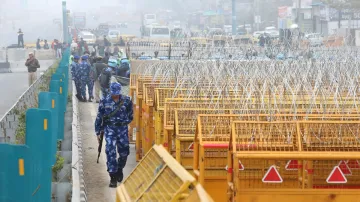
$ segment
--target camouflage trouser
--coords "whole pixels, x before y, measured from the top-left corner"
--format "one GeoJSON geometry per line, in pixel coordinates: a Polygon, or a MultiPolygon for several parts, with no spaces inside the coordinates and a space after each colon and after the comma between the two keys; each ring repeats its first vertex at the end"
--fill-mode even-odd
{"type": "Polygon", "coordinates": [[[84,98],[86,98],[86,86],[88,87],[88,91],[89,97],[92,97],[93,95],[93,90],[94,84],[92,80],[88,79],[86,80],[81,80],[81,96],[84,98]]]}
{"type": "Polygon", "coordinates": [[[94,85],[94,81],[90,79],[87,83],[88,91],[89,96],[91,97],[95,96],[93,94],[94,85]]]}
{"type": "Polygon", "coordinates": [[[74,80],[74,81],[76,89],[76,95],[81,95],[81,81],[77,79],[74,80]]]}
{"type": "Polygon", "coordinates": [[[105,151],[107,156],[107,170],[110,174],[114,174],[117,173],[118,169],[122,169],[125,167],[128,155],[130,154],[128,135],[128,126],[122,126],[120,127],[105,127],[105,131],[104,132],[106,143],[106,147],[105,151]],[[119,155],[119,157],[117,160],[116,150],[116,148],[119,155]]]}

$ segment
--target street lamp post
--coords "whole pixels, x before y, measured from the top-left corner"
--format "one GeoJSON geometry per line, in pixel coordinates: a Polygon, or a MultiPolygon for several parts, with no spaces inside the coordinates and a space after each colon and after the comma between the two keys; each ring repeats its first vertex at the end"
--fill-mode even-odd
{"type": "Polygon", "coordinates": [[[68,36],[68,29],[67,20],[67,16],[66,1],[63,1],[62,4],[63,20],[63,42],[68,43],[69,43],[68,36]]]}
{"type": "Polygon", "coordinates": [[[236,19],[237,21],[236,14],[236,4],[235,0],[232,0],[232,34],[235,35],[236,35],[236,19]]]}

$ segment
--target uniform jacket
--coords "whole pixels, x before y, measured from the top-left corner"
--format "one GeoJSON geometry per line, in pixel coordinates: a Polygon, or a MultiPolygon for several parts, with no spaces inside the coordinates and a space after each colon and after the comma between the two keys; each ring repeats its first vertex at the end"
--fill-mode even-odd
{"type": "Polygon", "coordinates": [[[78,80],[79,78],[79,63],[73,62],[71,64],[71,72],[73,80],[78,80]]]}
{"type": "Polygon", "coordinates": [[[79,75],[79,79],[83,80],[87,80],[89,79],[91,67],[89,63],[85,61],[83,61],[78,65],[80,66],[78,74],[79,74],[78,77],[79,75]]]}
{"type": "Polygon", "coordinates": [[[115,102],[110,95],[100,100],[97,117],[95,123],[95,130],[96,134],[99,134],[101,130],[102,132],[106,126],[107,127],[113,130],[120,127],[125,129],[123,130],[127,130],[127,125],[131,123],[133,119],[133,104],[130,97],[128,96],[121,95],[119,101],[115,103],[115,102]],[[107,120],[105,120],[104,121],[104,117],[106,117],[114,111],[116,110],[116,108],[122,103],[120,110],[118,110],[116,114],[107,120]],[[116,124],[123,124],[123,126],[116,126],[116,124]]]}

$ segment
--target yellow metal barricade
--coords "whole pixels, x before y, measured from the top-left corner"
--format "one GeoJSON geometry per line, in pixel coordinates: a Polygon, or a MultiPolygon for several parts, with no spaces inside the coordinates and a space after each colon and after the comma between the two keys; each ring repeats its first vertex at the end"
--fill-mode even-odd
{"type": "Polygon", "coordinates": [[[193,170],[193,147],[194,139],[196,131],[196,123],[198,114],[231,114],[233,109],[220,109],[222,108],[217,109],[195,108],[182,108],[180,109],[175,109],[175,122],[174,126],[175,130],[174,132],[175,136],[172,138],[175,140],[176,160],[184,167],[189,170],[193,170]]]}
{"type": "Polygon", "coordinates": [[[206,202],[212,202],[211,198],[187,171],[179,164],[176,161],[162,146],[154,145],[152,149],[148,152],[131,173],[117,189],[116,198],[117,202],[150,201],[178,201],[195,202],[199,201],[206,202]]]}
{"type": "Polygon", "coordinates": [[[353,201],[358,201],[360,185],[360,166],[357,161],[360,157],[360,144],[357,139],[359,134],[360,121],[277,121],[273,122],[255,121],[236,121],[232,122],[231,142],[228,157],[228,161],[230,172],[228,172],[229,188],[230,200],[243,201],[297,201],[342,201],[346,200],[353,201]]]}

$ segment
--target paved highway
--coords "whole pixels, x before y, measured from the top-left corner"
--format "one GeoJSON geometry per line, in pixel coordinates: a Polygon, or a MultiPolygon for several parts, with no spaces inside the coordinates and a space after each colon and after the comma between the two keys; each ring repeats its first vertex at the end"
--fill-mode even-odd
{"type": "MultiPolygon", "coordinates": [[[[28,88],[28,77],[27,70],[23,63],[25,62],[17,62],[11,64],[13,73],[4,73],[0,74],[0,95],[1,99],[0,106],[0,118],[15,104],[18,99],[28,88]]],[[[40,71],[38,71],[38,79],[40,76],[40,72],[45,71],[54,61],[39,61],[41,66],[40,71]]]]}

